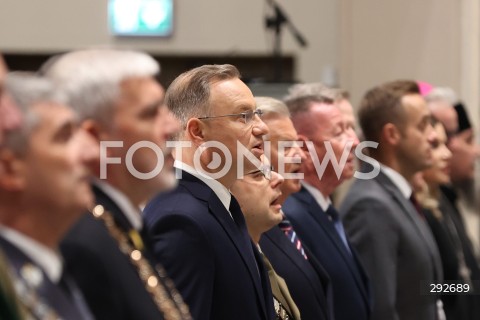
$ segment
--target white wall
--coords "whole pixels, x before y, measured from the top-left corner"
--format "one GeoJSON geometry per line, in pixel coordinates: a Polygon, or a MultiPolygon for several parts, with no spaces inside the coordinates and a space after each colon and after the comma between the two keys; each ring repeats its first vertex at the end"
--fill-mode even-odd
{"type": "Polygon", "coordinates": [[[459,90],[460,46],[460,36],[459,9],[458,0],[391,0],[387,1],[369,0],[343,0],[350,8],[350,26],[344,29],[343,36],[347,39],[345,55],[345,67],[342,74],[349,85],[362,92],[380,82],[400,78],[416,79],[451,86],[459,90]]]}
{"type": "Polygon", "coordinates": [[[479,85],[479,28],[478,24],[479,12],[478,0],[360,0],[341,0],[339,12],[340,53],[340,81],[352,94],[355,106],[366,90],[385,81],[403,78],[426,81],[438,86],[452,87],[466,103],[470,110],[472,120],[478,127],[479,85]]]}
{"type": "MultiPolygon", "coordinates": [[[[264,18],[268,8],[265,0],[240,0],[236,1],[220,0],[175,0],[176,12],[175,33],[171,39],[121,39],[110,36],[107,25],[107,0],[46,0],[36,1],[14,0],[0,0],[0,51],[47,52],[101,45],[132,48],[157,53],[180,54],[230,54],[234,55],[251,54],[270,54],[273,38],[266,33],[264,27],[264,18]]],[[[327,66],[335,66],[337,62],[336,39],[336,0],[302,1],[277,0],[296,26],[304,35],[311,45],[306,49],[300,48],[294,41],[288,30],[284,29],[282,36],[284,52],[297,55],[297,78],[304,81],[319,81],[323,69],[327,66]]]]}
{"type": "MultiPolygon", "coordinates": [[[[309,42],[308,49],[300,48],[285,27],[282,36],[284,52],[297,55],[297,79],[303,81],[339,80],[340,85],[352,92],[354,106],[358,103],[365,90],[381,82],[398,78],[412,78],[454,88],[466,102],[472,113],[475,124],[480,116],[478,105],[480,39],[478,22],[480,6],[476,0],[277,0],[309,42]]],[[[224,55],[261,54],[270,54],[272,46],[272,35],[265,33],[264,18],[269,9],[266,0],[175,0],[176,9],[175,34],[171,39],[123,39],[110,36],[107,25],[107,0],[0,0],[0,51],[49,52],[98,45],[132,48],[156,53],[177,54],[220,54],[224,55]]]]}

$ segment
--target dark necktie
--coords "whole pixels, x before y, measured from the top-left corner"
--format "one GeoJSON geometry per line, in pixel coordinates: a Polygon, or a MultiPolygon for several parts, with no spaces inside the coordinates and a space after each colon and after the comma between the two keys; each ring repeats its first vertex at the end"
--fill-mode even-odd
{"type": "Polygon", "coordinates": [[[415,196],[413,192],[412,193],[409,199],[414,207],[419,216],[423,219],[425,219],[422,208],[415,196]]]}
{"type": "Polygon", "coordinates": [[[343,225],[339,217],[339,215],[336,209],[331,205],[330,204],[325,213],[326,213],[329,219],[333,224],[338,234],[346,248],[349,253],[351,254],[351,252],[347,239],[343,225]]]}
{"type": "Polygon", "coordinates": [[[288,219],[284,215],[282,220],[279,225],[280,229],[283,231],[286,236],[292,243],[295,247],[302,255],[305,259],[308,259],[306,254],[303,248],[301,241],[294,230],[292,225],[288,219]]]}

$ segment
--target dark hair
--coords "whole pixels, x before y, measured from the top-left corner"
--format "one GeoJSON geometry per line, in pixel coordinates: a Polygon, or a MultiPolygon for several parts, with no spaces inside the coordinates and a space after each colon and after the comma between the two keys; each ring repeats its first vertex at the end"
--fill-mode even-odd
{"type": "Polygon", "coordinates": [[[420,94],[419,87],[415,81],[405,80],[397,80],[380,85],[369,90],[364,96],[360,104],[358,112],[359,122],[366,140],[379,141],[382,129],[388,123],[393,123],[402,130],[406,121],[406,113],[402,103],[402,98],[407,95],[414,94],[420,94]]]}

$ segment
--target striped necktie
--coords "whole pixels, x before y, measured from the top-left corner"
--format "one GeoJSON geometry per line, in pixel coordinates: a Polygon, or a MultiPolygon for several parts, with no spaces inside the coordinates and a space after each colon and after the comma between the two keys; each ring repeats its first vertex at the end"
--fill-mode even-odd
{"type": "Polygon", "coordinates": [[[302,255],[306,260],[308,259],[300,240],[294,230],[292,225],[285,215],[284,215],[282,220],[279,224],[280,229],[282,230],[289,240],[293,243],[297,250],[299,250],[302,255]]]}

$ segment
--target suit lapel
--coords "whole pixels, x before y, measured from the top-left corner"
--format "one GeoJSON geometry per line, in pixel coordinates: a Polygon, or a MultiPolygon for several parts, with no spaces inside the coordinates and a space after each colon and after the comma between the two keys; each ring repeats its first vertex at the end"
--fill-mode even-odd
{"type": "MultiPolygon", "coordinates": [[[[66,293],[61,290],[59,286],[51,282],[51,281],[45,273],[43,269],[38,266],[26,255],[13,244],[1,237],[0,238],[0,245],[12,266],[19,281],[25,284],[25,287],[35,291],[43,302],[45,302],[62,317],[66,319],[82,319],[83,315],[77,308],[69,298],[68,300],[66,293]],[[39,279],[38,285],[34,286],[31,281],[22,274],[22,269],[27,266],[33,266],[29,269],[33,268],[42,273],[40,277],[36,276],[35,279],[39,279]]],[[[37,304],[41,303],[41,301],[33,301],[37,304]]]]}
{"type": "Polygon", "coordinates": [[[256,249],[251,247],[253,244],[249,238],[246,242],[244,236],[241,231],[213,190],[197,178],[184,171],[182,171],[182,178],[179,183],[186,188],[197,198],[207,202],[209,210],[225,231],[237,250],[248,270],[255,287],[258,299],[266,318],[269,318],[266,305],[267,303],[269,288],[269,283],[264,279],[268,276],[263,266],[263,261],[259,264],[255,261],[262,261],[256,249]]]}
{"type": "MultiPolygon", "coordinates": [[[[132,225],[121,208],[117,205],[115,201],[111,198],[99,188],[95,185],[91,185],[95,196],[96,203],[102,205],[106,210],[110,212],[115,222],[116,226],[124,233],[127,238],[131,240],[133,245],[137,248],[137,243],[132,242],[132,236],[128,233],[134,229],[132,225]]],[[[138,234],[141,238],[143,243],[143,247],[142,252],[152,267],[156,267],[157,263],[152,252],[151,243],[154,243],[150,240],[150,236],[145,228],[140,230],[138,234]]]]}
{"type": "Polygon", "coordinates": [[[105,209],[111,213],[118,227],[119,227],[124,231],[128,232],[129,230],[133,228],[130,222],[123,212],[121,208],[117,205],[113,199],[111,198],[98,187],[96,185],[92,185],[92,189],[95,196],[95,200],[97,204],[101,204],[105,209]]]}
{"type": "Polygon", "coordinates": [[[314,220],[316,220],[335,245],[343,257],[347,262],[351,262],[351,257],[340,237],[337,232],[333,224],[328,218],[326,214],[323,210],[318,204],[314,198],[306,189],[302,187],[302,190],[298,194],[299,198],[305,203],[308,209],[308,213],[311,215],[314,220]]]}
{"type": "Polygon", "coordinates": [[[435,271],[436,280],[440,280],[442,278],[441,263],[437,257],[439,257],[438,250],[435,241],[432,236],[425,221],[422,221],[412,203],[407,199],[403,195],[398,188],[394,185],[390,179],[381,172],[376,178],[377,182],[381,184],[392,196],[402,209],[403,212],[412,223],[420,236],[425,241],[423,241],[430,255],[435,271]]]}
{"type": "MultiPolygon", "coordinates": [[[[309,275],[305,270],[308,268],[307,264],[310,264],[301,254],[276,225],[270,232],[262,234],[263,236],[269,238],[272,243],[290,259],[292,263],[296,265],[297,269],[304,274],[306,278],[310,280],[309,283],[313,284],[315,279],[311,279],[309,275]],[[285,243],[285,246],[280,244],[285,243]]],[[[324,288],[324,296],[321,296],[317,291],[315,287],[313,287],[315,292],[317,293],[317,301],[319,301],[322,306],[322,310],[328,310],[326,303],[325,298],[327,294],[328,287],[324,288]]],[[[319,277],[323,286],[325,282],[325,278],[321,278],[327,274],[322,275],[318,273],[316,269],[311,264],[311,268],[316,272],[319,277]]],[[[315,259],[313,255],[307,253],[308,260],[315,259]]],[[[307,250],[303,244],[305,250],[307,250]]]]}
{"type": "Polygon", "coordinates": [[[309,262],[306,261],[300,253],[276,225],[270,232],[263,234],[263,236],[269,238],[273,244],[289,258],[306,277],[308,277],[308,273],[304,272],[305,264],[309,262]],[[280,244],[285,243],[285,246],[280,244]],[[275,232],[271,231],[275,230],[275,232]]]}
{"type": "Polygon", "coordinates": [[[343,242],[337,232],[333,224],[328,218],[326,214],[318,204],[313,196],[303,187],[298,194],[293,195],[302,201],[303,201],[307,208],[308,213],[315,219],[332,241],[337,248],[353,275],[358,286],[364,297],[365,301],[369,304],[370,299],[366,286],[368,282],[365,275],[362,274],[363,271],[359,260],[353,247],[349,244],[352,254],[349,253],[343,242]]]}

